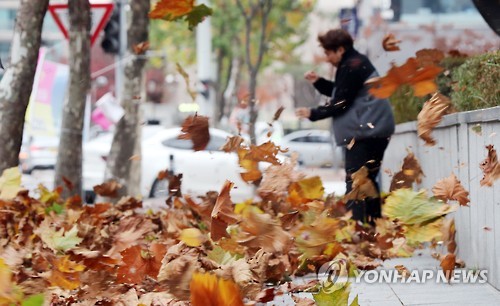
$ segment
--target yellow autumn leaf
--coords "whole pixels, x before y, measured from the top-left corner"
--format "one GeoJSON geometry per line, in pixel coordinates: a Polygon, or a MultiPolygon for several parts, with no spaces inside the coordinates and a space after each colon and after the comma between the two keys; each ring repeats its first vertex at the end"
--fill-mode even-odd
{"type": "Polygon", "coordinates": [[[237,284],[230,280],[225,280],[209,273],[194,273],[190,285],[191,296],[190,297],[191,305],[196,306],[243,306],[243,299],[239,288],[237,284]]]}
{"type": "Polygon", "coordinates": [[[199,229],[195,228],[188,228],[182,230],[180,236],[180,240],[190,247],[197,247],[201,245],[205,240],[205,236],[203,234],[199,229]]]}
{"type": "Polygon", "coordinates": [[[21,174],[18,167],[13,167],[4,170],[2,175],[0,178],[0,198],[7,199],[14,198],[17,194],[22,188],[20,187],[21,183],[21,174]]]}

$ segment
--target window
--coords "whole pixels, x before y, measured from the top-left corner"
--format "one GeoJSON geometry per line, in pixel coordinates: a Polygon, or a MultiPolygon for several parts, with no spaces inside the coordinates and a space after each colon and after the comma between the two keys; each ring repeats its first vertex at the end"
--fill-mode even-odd
{"type": "Polygon", "coordinates": [[[4,8],[0,9],[0,30],[7,30],[11,31],[14,29],[16,14],[16,10],[14,9],[7,9],[4,8]]]}
{"type": "Polygon", "coordinates": [[[291,140],[293,142],[308,142],[308,137],[306,136],[302,136],[304,137],[298,137],[291,140]]]}

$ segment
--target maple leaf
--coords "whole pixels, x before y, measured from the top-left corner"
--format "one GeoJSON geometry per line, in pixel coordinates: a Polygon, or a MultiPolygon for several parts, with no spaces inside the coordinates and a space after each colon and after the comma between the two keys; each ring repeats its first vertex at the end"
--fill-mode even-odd
{"type": "Polygon", "coordinates": [[[231,136],[233,137],[228,137],[225,144],[220,148],[223,151],[228,153],[237,151],[237,149],[241,147],[241,145],[244,141],[244,139],[242,137],[238,136],[231,136]]]}
{"type": "Polygon", "coordinates": [[[455,268],[456,258],[457,257],[453,254],[448,254],[441,260],[440,265],[444,272],[448,281],[453,277],[453,272],[455,268]]]}
{"type": "Polygon", "coordinates": [[[194,116],[190,116],[185,119],[182,125],[181,133],[185,133],[178,136],[179,139],[191,139],[193,146],[193,151],[200,151],[205,149],[208,144],[210,140],[209,126],[208,117],[202,116],[198,116],[196,113],[194,116]]]}
{"type": "Polygon", "coordinates": [[[18,167],[13,167],[4,170],[0,179],[0,198],[6,199],[10,199],[15,197],[19,191],[23,189],[20,187],[21,183],[21,174],[18,167]]]}
{"type": "Polygon", "coordinates": [[[398,44],[401,43],[401,40],[397,40],[394,35],[395,34],[386,34],[383,39],[382,44],[384,50],[387,51],[396,51],[400,50],[398,44]]]}
{"type": "Polygon", "coordinates": [[[482,161],[480,165],[480,169],[482,170],[484,175],[480,182],[480,186],[492,186],[494,181],[500,178],[500,166],[497,155],[496,151],[493,145],[487,145],[486,148],[488,151],[488,156],[482,161]]]}
{"type": "MultiPolygon", "coordinates": [[[[323,253],[330,243],[335,243],[336,239],[335,233],[339,232],[344,222],[342,220],[335,218],[330,218],[323,213],[318,216],[315,216],[314,222],[307,226],[303,226],[303,229],[295,234],[295,243],[301,252],[301,259],[304,260],[323,253]]],[[[330,247],[332,255],[337,255],[335,253],[342,250],[342,248],[338,248],[338,245],[334,244],[330,247]]]]}
{"type": "Polygon", "coordinates": [[[192,306],[236,306],[240,305],[243,306],[243,299],[241,295],[239,287],[233,282],[229,280],[225,280],[220,278],[215,275],[208,273],[194,273],[190,285],[191,294],[190,299],[192,306]]]}
{"type": "Polygon", "coordinates": [[[211,214],[211,238],[213,241],[217,241],[224,237],[230,237],[226,230],[226,229],[229,224],[233,224],[237,222],[239,218],[234,212],[233,207],[233,203],[230,197],[230,191],[234,184],[231,182],[226,180],[226,181],[221,190],[211,214]]]}
{"type": "Polygon", "coordinates": [[[432,189],[432,191],[435,197],[444,201],[455,200],[459,202],[461,206],[469,206],[467,205],[470,201],[468,197],[469,193],[461,184],[457,177],[452,173],[449,177],[441,180],[436,183],[432,189]]]}
{"type": "Polygon", "coordinates": [[[391,191],[403,188],[412,188],[413,183],[416,182],[419,184],[421,183],[422,177],[424,174],[420,165],[414,154],[412,152],[408,152],[407,156],[404,158],[402,168],[399,172],[394,175],[391,181],[390,190],[391,191]]]}
{"type": "Polygon", "coordinates": [[[109,197],[114,198],[118,196],[118,190],[123,186],[120,184],[115,180],[110,180],[108,181],[103,183],[99,185],[94,186],[93,189],[95,193],[104,197],[109,197]]]}
{"type": "Polygon", "coordinates": [[[377,198],[380,196],[372,180],[368,176],[369,174],[368,169],[365,165],[358,170],[351,175],[353,181],[352,186],[352,190],[345,196],[345,200],[363,200],[368,197],[377,198]]]}
{"type": "Polygon", "coordinates": [[[399,67],[393,64],[386,76],[369,79],[366,83],[367,84],[372,86],[369,91],[370,93],[379,98],[388,98],[395,92],[397,88],[405,84],[410,85],[414,91],[414,95],[420,97],[437,91],[437,86],[434,80],[439,73],[444,69],[434,65],[429,65],[422,67],[420,67],[418,60],[412,57],[407,60],[407,62],[399,67]]]}
{"type": "Polygon", "coordinates": [[[183,16],[187,14],[193,10],[194,6],[194,0],[161,0],[157,2],[153,10],[149,14],[150,18],[157,19],[175,20],[175,19],[183,16]]]}
{"type": "Polygon", "coordinates": [[[242,232],[238,238],[238,243],[247,247],[257,249],[262,248],[265,252],[276,253],[274,252],[285,253],[291,247],[292,237],[289,233],[283,230],[278,220],[274,219],[268,214],[257,214],[250,210],[240,225],[242,232]]]}
{"type": "Polygon", "coordinates": [[[298,207],[311,201],[316,199],[321,200],[324,194],[324,189],[323,184],[319,176],[314,177],[302,179],[297,182],[293,182],[289,185],[288,190],[289,195],[288,200],[293,206],[298,207]]]}
{"type": "Polygon", "coordinates": [[[387,197],[384,205],[383,206],[383,214],[391,219],[397,219],[406,225],[420,224],[431,221],[456,210],[456,207],[428,198],[425,190],[418,192],[407,189],[399,189],[394,191],[387,197]]]}
{"type": "Polygon", "coordinates": [[[177,61],[176,66],[176,68],[179,73],[183,78],[186,84],[187,90],[193,101],[195,101],[197,96],[197,93],[191,87],[190,83],[190,79],[189,75],[179,63],[177,61]]]}
{"type": "Polygon", "coordinates": [[[74,290],[80,286],[80,272],[85,271],[85,266],[70,260],[68,256],[63,256],[52,260],[53,269],[49,273],[47,278],[51,285],[60,287],[61,288],[69,290],[74,290]]]}
{"type": "Polygon", "coordinates": [[[78,237],[78,228],[75,224],[68,232],[63,228],[56,232],[53,227],[51,227],[49,219],[45,219],[40,225],[39,227],[34,230],[34,233],[39,236],[42,240],[48,247],[56,252],[65,252],[74,248],[83,241],[83,238],[78,237]]]}
{"type": "Polygon", "coordinates": [[[258,146],[252,145],[250,149],[246,157],[244,158],[256,161],[268,162],[274,165],[278,165],[282,163],[277,159],[276,155],[281,152],[282,153],[286,153],[289,149],[283,149],[279,146],[276,146],[273,142],[269,141],[258,146]]]}
{"type": "Polygon", "coordinates": [[[117,227],[113,229],[111,234],[113,237],[114,243],[110,250],[106,254],[113,258],[118,257],[120,252],[129,247],[140,242],[139,239],[143,237],[147,233],[153,230],[153,225],[150,220],[135,217],[131,217],[122,219],[117,227]]]}
{"type": "Polygon", "coordinates": [[[121,252],[122,258],[122,262],[117,271],[117,281],[120,283],[126,283],[139,284],[148,276],[154,279],[157,278],[161,265],[162,260],[167,251],[167,246],[159,243],[152,243],[148,249],[143,249],[141,246],[137,245],[128,248],[121,252]]]}
{"type": "Polygon", "coordinates": [[[448,114],[451,107],[451,100],[445,96],[439,93],[435,93],[429,100],[425,102],[422,109],[417,117],[418,122],[417,129],[419,137],[424,140],[426,145],[430,145],[432,146],[436,144],[435,140],[432,138],[431,133],[434,128],[438,125],[444,115],[448,114]]]}

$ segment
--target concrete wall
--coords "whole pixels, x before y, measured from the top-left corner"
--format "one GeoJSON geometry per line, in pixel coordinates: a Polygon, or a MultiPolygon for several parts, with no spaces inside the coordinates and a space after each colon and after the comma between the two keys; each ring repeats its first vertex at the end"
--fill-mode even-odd
{"type": "MultiPolygon", "coordinates": [[[[495,181],[492,187],[480,186],[480,180],[484,177],[479,165],[487,156],[486,145],[492,144],[500,156],[500,106],[490,109],[459,113],[446,116],[432,134],[438,143],[434,146],[425,146],[423,141],[417,137],[416,122],[411,122],[398,125],[386,153],[383,164],[383,169],[389,169],[394,173],[400,170],[403,159],[407,154],[407,150],[411,150],[420,161],[425,177],[417,189],[426,188],[430,196],[432,187],[437,181],[446,177],[453,173],[458,177],[465,189],[469,191],[470,207],[462,207],[454,214],[457,233],[458,257],[464,260],[468,268],[488,269],[488,281],[500,291],[500,180],[495,181]],[[479,123],[482,129],[481,136],[471,129],[479,123]]],[[[382,187],[386,192],[390,185],[391,177],[385,170],[382,174],[382,187]]]]}

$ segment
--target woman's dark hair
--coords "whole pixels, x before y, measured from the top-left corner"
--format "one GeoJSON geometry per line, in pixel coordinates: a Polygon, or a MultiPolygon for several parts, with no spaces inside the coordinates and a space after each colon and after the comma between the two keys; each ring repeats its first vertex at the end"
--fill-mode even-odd
{"type": "Polygon", "coordinates": [[[318,40],[323,48],[323,49],[327,50],[336,51],[340,47],[344,47],[345,50],[350,50],[353,46],[353,39],[350,34],[346,31],[342,29],[333,29],[322,35],[318,35],[318,40]]]}

